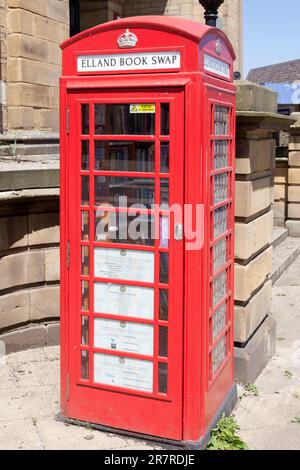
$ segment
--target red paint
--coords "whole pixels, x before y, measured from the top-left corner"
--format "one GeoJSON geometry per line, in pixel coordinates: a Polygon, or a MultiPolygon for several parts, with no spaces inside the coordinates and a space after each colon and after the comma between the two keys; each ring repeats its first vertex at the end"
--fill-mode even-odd
{"type": "Polygon", "coordinates": [[[61,79],[61,351],[62,413],[65,417],[145,434],[181,441],[197,442],[202,437],[233,384],[233,294],[234,176],[235,90],[232,83],[234,54],[230,44],[224,33],[214,28],[179,18],[149,16],[123,19],[95,27],[72,38],[63,44],[63,75],[61,79]],[[136,173],[128,171],[121,176],[132,177],[153,178],[155,182],[155,201],[159,202],[160,178],[169,179],[170,191],[170,204],[204,204],[205,239],[203,248],[193,251],[186,250],[186,241],[176,241],[173,234],[174,222],[171,216],[171,237],[168,248],[160,248],[158,240],[150,247],[94,241],[95,204],[94,197],[94,176],[120,176],[119,172],[93,171],[95,158],[93,140],[148,141],[155,145],[156,160],[153,173],[136,173]],[[119,283],[113,280],[94,277],[94,251],[95,247],[103,247],[154,252],[155,256],[155,282],[151,283],[126,281],[121,284],[154,288],[154,320],[137,320],[133,317],[125,317],[126,322],[135,321],[154,326],[153,392],[142,392],[95,383],[93,375],[94,352],[148,360],[148,356],[96,349],[93,342],[94,329],[93,318],[123,320],[123,316],[95,314],[92,287],[94,281],[119,283]],[[144,136],[93,135],[94,103],[152,103],[156,105],[155,134],[144,136]],[[181,51],[181,70],[153,70],[78,74],[76,64],[77,55],[169,51],[181,51]],[[226,264],[218,269],[219,274],[226,273],[227,279],[226,295],[213,309],[211,305],[211,284],[216,275],[212,270],[213,231],[212,222],[213,210],[228,207],[228,227],[216,240],[228,239],[228,253],[226,264]],[[204,71],[204,52],[230,65],[230,78],[224,78],[204,71]],[[229,180],[229,192],[224,200],[213,204],[213,177],[227,172],[229,180]],[[228,161],[222,170],[212,168],[214,140],[228,142],[228,161]],[[227,320],[225,326],[215,340],[212,336],[211,319],[217,307],[227,302],[227,320]],[[214,114],[217,105],[228,109],[229,128],[225,135],[214,136],[214,114]],[[214,346],[226,335],[227,341],[227,354],[219,369],[213,373],[211,356],[214,346]],[[118,49],[117,39],[128,27],[139,39],[135,49],[118,49]],[[159,288],[167,288],[169,293],[169,322],[159,320],[159,288]],[[159,252],[169,253],[169,285],[159,284],[159,252]],[[168,327],[168,358],[158,358],[158,325],[168,327]],[[160,136],[160,115],[162,103],[170,103],[170,136],[160,136]],[[160,173],[160,142],[170,142],[170,174],[160,173]],[[158,392],[158,361],[168,364],[168,394],[158,392]],[[81,139],[90,141],[90,171],[81,171],[81,139]],[[90,104],[89,118],[91,124],[89,134],[81,136],[81,103],[90,104]],[[81,178],[84,174],[90,177],[90,206],[81,206],[81,178]],[[81,280],[90,281],[89,312],[81,311],[81,280]],[[87,210],[90,216],[89,241],[81,241],[81,210],[87,210]],[[89,316],[89,345],[81,345],[80,315],[89,316]],[[90,361],[88,381],[81,379],[80,356],[82,350],[88,352],[90,361]],[[81,246],[88,246],[90,255],[89,274],[81,275],[81,246]],[[68,240],[70,244],[70,268],[66,266],[66,248],[68,240]],[[217,55],[215,45],[217,38],[222,41],[221,55],[217,55]],[[67,130],[66,107],[70,107],[69,134],[67,130]]]}

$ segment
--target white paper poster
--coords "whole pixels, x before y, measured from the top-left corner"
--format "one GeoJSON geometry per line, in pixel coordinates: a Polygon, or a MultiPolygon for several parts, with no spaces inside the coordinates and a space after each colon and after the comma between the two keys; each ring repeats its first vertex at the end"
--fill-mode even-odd
{"type": "Polygon", "coordinates": [[[94,379],[95,383],[103,384],[120,387],[147,392],[153,392],[153,362],[149,361],[126,358],[102,354],[94,354],[94,379]]]}
{"type": "Polygon", "coordinates": [[[152,320],[154,317],[154,289],[141,287],[127,286],[117,284],[95,283],[94,286],[94,309],[96,313],[120,315],[122,316],[148,319],[152,320]]]}
{"type": "Polygon", "coordinates": [[[121,279],[131,281],[136,281],[154,283],[154,252],[131,250],[126,250],[103,248],[95,248],[95,253],[94,257],[95,261],[95,277],[111,279],[121,279]]]}
{"type": "Polygon", "coordinates": [[[153,326],[149,325],[105,319],[97,318],[94,322],[94,346],[98,348],[132,353],[149,356],[153,356],[153,326]]]}

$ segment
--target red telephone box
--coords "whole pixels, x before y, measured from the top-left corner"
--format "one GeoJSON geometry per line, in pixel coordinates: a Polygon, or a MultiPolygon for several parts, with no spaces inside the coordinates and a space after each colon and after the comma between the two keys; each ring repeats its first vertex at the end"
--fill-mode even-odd
{"type": "Polygon", "coordinates": [[[233,372],[233,271],[235,112],[235,89],[233,83],[234,52],[226,36],[220,30],[180,18],[149,16],[123,19],[100,25],[71,38],[63,44],[63,74],[61,81],[61,353],[62,417],[72,422],[91,423],[99,428],[147,436],[187,447],[203,447],[216,420],[233,407],[236,397],[233,372]]]}

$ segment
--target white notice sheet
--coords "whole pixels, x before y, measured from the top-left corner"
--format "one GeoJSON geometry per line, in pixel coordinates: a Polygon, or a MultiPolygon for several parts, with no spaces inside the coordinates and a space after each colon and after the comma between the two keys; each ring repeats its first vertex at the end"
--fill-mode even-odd
{"type": "Polygon", "coordinates": [[[154,252],[131,250],[125,250],[105,248],[95,248],[95,252],[94,256],[95,262],[95,277],[99,277],[111,279],[121,279],[131,281],[136,281],[154,283],[154,252]]]}
{"type": "Polygon", "coordinates": [[[137,318],[150,319],[150,320],[154,318],[154,289],[141,287],[127,286],[116,284],[94,283],[94,308],[96,313],[120,315],[128,317],[128,316],[137,318]]]}
{"type": "Polygon", "coordinates": [[[153,326],[149,325],[127,322],[123,322],[107,319],[96,318],[94,325],[94,346],[98,348],[132,353],[149,356],[153,356],[153,326]]]}
{"type": "Polygon", "coordinates": [[[94,379],[95,383],[103,384],[131,389],[140,391],[149,392],[153,392],[153,362],[149,361],[126,358],[102,354],[94,354],[94,379]]]}

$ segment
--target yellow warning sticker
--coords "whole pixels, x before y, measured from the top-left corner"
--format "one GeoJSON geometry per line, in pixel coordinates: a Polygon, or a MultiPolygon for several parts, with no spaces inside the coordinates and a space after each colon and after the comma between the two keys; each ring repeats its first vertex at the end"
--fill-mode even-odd
{"type": "Polygon", "coordinates": [[[131,104],[130,107],[130,112],[131,114],[144,113],[152,113],[152,114],[156,112],[156,105],[154,104],[131,104]]]}

